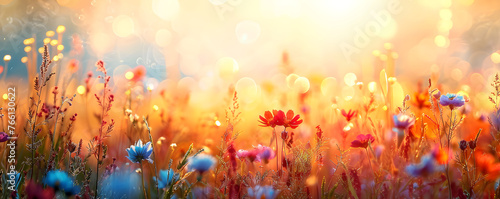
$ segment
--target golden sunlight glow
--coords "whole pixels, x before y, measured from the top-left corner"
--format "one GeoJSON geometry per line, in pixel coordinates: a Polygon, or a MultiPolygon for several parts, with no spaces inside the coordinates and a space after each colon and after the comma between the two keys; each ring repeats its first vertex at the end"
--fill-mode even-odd
{"type": "Polygon", "coordinates": [[[216,127],[217,126],[221,126],[221,122],[217,120],[215,122],[216,127]]]}
{"type": "Polygon", "coordinates": [[[328,77],[323,80],[321,84],[321,91],[323,95],[327,96],[331,95],[336,88],[337,87],[337,83],[336,79],[332,77],[328,77]]]}
{"type": "Polygon", "coordinates": [[[377,91],[377,83],[375,82],[371,82],[368,84],[368,88],[369,92],[373,93],[377,91]]]}
{"type": "Polygon", "coordinates": [[[11,55],[5,55],[3,59],[3,60],[7,62],[11,60],[11,55]]]}
{"type": "Polygon", "coordinates": [[[308,92],[310,88],[310,84],[309,80],[305,77],[300,77],[296,79],[294,83],[294,89],[299,93],[304,93],[308,92]]]}
{"type": "Polygon", "coordinates": [[[24,49],[24,51],[28,53],[29,52],[30,52],[32,48],[30,47],[32,46],[26,46],[24,49]]]}
{"type": "Polygon", "coordinates": [[[58,45],[57,48],[58,51],[60,51],[64,50],[64,46],[62,45],[58,45]]]}
{"type": "Polygon", "coordinates": [[[449,40],[446,36],[440,35],[439,35],[435,37],[434,42],[438,47],[447,48],[449,45],[449,40]]]}
{"type": "Polygon", "coordinates": [[[56,30],[57,33],[64,33],[66,29],[65,26],[61,25],[59,25],[56,30]]]}
{"type": "Polygon", "coordinates": [[[355,74],[353,73],[347,73],[344,77],[344,83],[349,86],[354,86],[356,83],[357,78],[355,74]]]}
{"type": "Polygon", "coordinates": [[[452,17],[452,11],[449,9],[441,9],[439,14],[441,18],[441,19],[446,20],[450,20],[452,17]]]}
{"type": "Polygon", "coordinates": [[[153,105],[153,109],[154,111],[158,111],[159,109],[160,108],[156,105],[153,105]]]}
{"type": "Polygon", "coordinates": [[[134,73],[130,71],[125,73],[125,77],[127,80],[131,80],[134,76],[134,73]]]}
{"type": "Polygon", "coordinates": [[[3,94],[2,98],[5,100],[9,99],[8,98],[8,95],[7,94],[3,94]]]}
{"type": "Polygon", "coordinates": [[[50,42],[51,47],[52,46],[56,46],[58,44],[58,40],[53,40],[51,41],[50,42]]]}
{"type": "MultiPolygon", "coordinates": [[[[45,43],[43,44],[48,44],[52,41],[51,40],[50,38],[44,38],[43,42],[45,43]]],[[[42,46],[41,48],[43,48],[42,46]]]]}
{"type": "Polygon", "coordinates": [[[55,34],[55,32],[53,31],[47,31],[46,34],[47,37],[53,37],[55,34]]]}
{"type": "Polygon", "coordinates": [[[28,59],[27,57],[22,57],[21,60],[22,63],[27,63],[28,59]]]}
{"type": "Polygon", "coordinates": [[[235,85],[235,89],[238,93],[238,97],[243,101],[247,103],[250,103],[254,101],[258,96],[258,88],[256,83],[253,79],[248,77],[244,77],[237,81],[235,85]]]}
{"type": "Polygon", "coordinates": [[[238,63],[233,58],[229,57],[223,57],[217,61],[216,66],[218,68],[220,77],[225,78],[229,78],[233,76],[239,69],[238,63]]]}
{"type": "Polygon", "coordinates": [[[25,39],[23,43],[26,45],[29,45],[34,43],[34,38],[27,38],[29,39],[25,39]]]}
{"type": "Polygon", "coordinates": [[[496,52],[492,53],[490,57],[493,63],[497,64],[500,63],[500,53],[496,52]]]}
{"type": "Polygon", "coordinates": [[[440,20],[438,24],[438,28],[439,32],[447,32],[452,29],[453,25],[453,22],[450,20],[440,20]]]}
{"type": "Polygon", "coordinates": [[[82,85],[81,85],[77,87],[77,93],[81,95],[85,94],[86,88],[82,85]]]}
{"type": "Polygon", "coordinates": [[[288,88],[293,88],[294,84],[296,79],[300,77],[299,75],[295,74],[291,73],[293,74],[288,75],[286,78],[286,80],[288,88]]]}
{"type": "Polygon", "coordinates": [[[113,32],[119,37],[127,37],[133,33],[134,33],[135,29],[134,22],[129,16],[124,15],[120,15],[114,19],[112,26],[113,32]]]}

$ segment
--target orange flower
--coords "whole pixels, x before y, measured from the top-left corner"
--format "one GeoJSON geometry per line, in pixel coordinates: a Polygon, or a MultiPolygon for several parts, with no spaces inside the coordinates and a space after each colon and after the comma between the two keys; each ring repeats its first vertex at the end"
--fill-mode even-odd
{"type": "Polygon", "coordinates": [[[273,110],[273,114],[269,111],[265,112],[264,116],[259,115],[261,125],[260,126],[264,127],[268,127],[269,126],[274,128],[276,126],[280,126],[289,127],[293,129],[297,128],[297,127],[304,121],[300,119],[300,115],[294,115],[294,112],[291,110],[288,111],[286,115],[285,114],[282,110],[273,110]]]}
{"type": "MultiPolygon", "coordinates": [[[[259,126],[263,127],[267,127],[269,126],[274,128],[276,125],[274,121],[274,118],[273,113],[272,113],[269,111],[265,111],[264,117],[260,115],[259,116],[261,125],[259,126]]],[[[275,110],[273,110],[273,112],[278,112],[275,110]]]]}
{"type": "Polygon", "coordinates": [[[435,160],[440,164],[447,164],[450,159],[450,157],[448,153],[445,149],[437,147],[436,147],[432,150],[432,154],[435,160]]]}
{"type": "Polygon", "coordinates": [[[489,154],[479,154],[482,153],[478,151],[477,153],[476,151],[475,159],[478,170],[483,174],[487,175],[485,179],[493,181],[500,177],[500,163],[494,163],[495,159],[493,155],[489,154]]]}
{"type": "Polygon", "coordinates": [[[432,105],[430,104],[429,99],[429,93],[424,91],[425,92],[415,92],[414,97],[415,100],[414,103],[419,109],[428,108],[432,105]]]}
{"type": "Polygon", "coordinates": [[[130,71],[134,73],[132,74],[134,74],[132,79],[131,80],[131,81],[136,82],[141,81],[146,75],[146,68],[142,65],[140,65],[136,67],[130,71]]]}

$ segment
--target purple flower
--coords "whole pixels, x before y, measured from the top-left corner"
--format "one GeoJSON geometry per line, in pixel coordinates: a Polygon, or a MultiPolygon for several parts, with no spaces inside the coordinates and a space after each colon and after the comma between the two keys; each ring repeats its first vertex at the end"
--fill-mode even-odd
{"type": "Polygon", "coordinates": [[[439,103],[443,106],[449,106],[451,110],[452,109],[457,108],[463,106],[465,103],[463,96],[456,94],[451,94],[449,93],[445,95],[441,95],[439,103]]]}
{"type": "Polygon", "coordinates": [[[394,126],[393,131],[397,133],[398,141],[398,147],[402,142],[405,134],[405,130],[413,126],[415,122],[415,119],[412,117],[408,115],[404,114],[393,115],[394,126]]]}
{"type": "Polygon", "coordinates": [[[202,173],[209,170],[215,165],[216,161],[216,159],[209,155],[201,154],[190,158],[189,161],[188,170],[193,171],[191,170],[195,170],[201,173],[202,173]]]}
{"type": "Polygon", "coordinates": [[[255,146],[254,153],[258,154],[256,160],[260,162],[260,161],[264,161],[266,163],[271,159],[273,159],[274,158],[276,154],[275,153],[270,147],[264,146],[259,144],[256,148],[255,146]]]}
{"type": "Polygon", "coordinates": [[[430,175],[439,170],[436,165],[432,156],[430,155],[426,155],[422,157],[421,163],[407,166],[406,168],[406,172],[412,176],[417,177],[425,177],[430,175]]]}
{"type": "Polygon", "coordinates": [[[0,143],[3,142],[7,141],[8,139],[8,135],[4,132],[0,132],[0,143]]]}
{"type": "Polygon", "coordinates": [[[143,144],[141,140],[138,140],[135,145],[131,145],[129,149],[128,147],[126,150],[128,154],[128,156],[126,156],[131,162],[136,163],[141,163],[142,160],[147,160],[151,163],[153,163],[153,160],[151,159],[151,155],[153,151],[152,147],[151,146],[151,142],[149,142],[144,145],[143,144]]]}
{"type": "Polygon", "coordinates": [[[408,115],[404,114],[397,114],[399,115],[394,115],[393,118],[394,123],[394,127],[401,130],[405,130],[409,128],[414,125],[415,121],[416,120],[412,117],[408,115]]]}
{"type": "Polygon", "coordinates": [[[491,121],[490,123],[492,128],[496,131],[500,131],[500,109],[496,112],[494,112],[490,114],[489,119],[491,121]]]}

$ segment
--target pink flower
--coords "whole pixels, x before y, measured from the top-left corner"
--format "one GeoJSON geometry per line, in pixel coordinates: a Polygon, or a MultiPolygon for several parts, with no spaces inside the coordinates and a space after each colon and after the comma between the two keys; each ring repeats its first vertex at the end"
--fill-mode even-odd
{"type": "Polygon", "coordinates": [[[271,159],[273,159],[274,158],[276,154],[275,153],[270,147],[264,146],[259,144],[254,150],[255,151],[257,155],[256,157],[257,157],[256,161],[263,161],[266,163],[271,159]]]}
{"type": "Polygon", "coordinates": [[[365,134],[367,135],[361,134],[356,137],[356,138],[357,139],[352,142],[351,143],[351,147],[356,148],[367,148],[369,143],[373,143],[375,140],[375,138],[370,134],[365,134]]]}

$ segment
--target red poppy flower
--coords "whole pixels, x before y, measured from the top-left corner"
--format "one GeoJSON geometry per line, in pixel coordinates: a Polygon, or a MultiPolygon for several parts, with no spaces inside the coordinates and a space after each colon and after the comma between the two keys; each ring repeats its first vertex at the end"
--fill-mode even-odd
{"type": "Polygon", "coordinates": [[[344,117],[345,117],[348,122],[357,116],[358,111],[356,110],[357,111],[352,111],[350,108],[349,112],[347,112],[343,109],[342,108],[341,112],[344,117]]]}
{"type": "Polygon", "coordinates": [[[280,126],[284,126],[286,121],[286,117],[285,113],[281,110],[275,111],[277,110],[273,110],[274,118],[275,125],[280,126]]]}
{"type": "MultiPolygon", "coordinates": [[[[275,123],[273,114],[269,111],[266,111],[264,115],[264,117],[260,115],[259,116],[261,125],[259,125],[263,127],[267,127],[269,126],[274,128],[276,125],[275,123]]],[[[276,110],[273,110],[273,112],[276,112],[276,110]]]]}
{"type": "Polygon", "coordinates": [[[365,134],[367,135],[361,134],[360,133],[352,143],[351,141],[351,147],[356,148],[367,148],[369,143],[373,143],[375,140],[375,138],[370,134],[365,134]]]}
{"type": "MultiPolygon", "coordinates": [[[[291,110],[289,110],[286,115],[286,117],[284,121],[284,125],[285,127],[289,127],[293,129],[297,128],[303,121],[304,120],[300,119],[300,115],[294,115],[294,112],[291,110]]],[[[282,110],[281,112],[283,112],[282,110]]]]}

